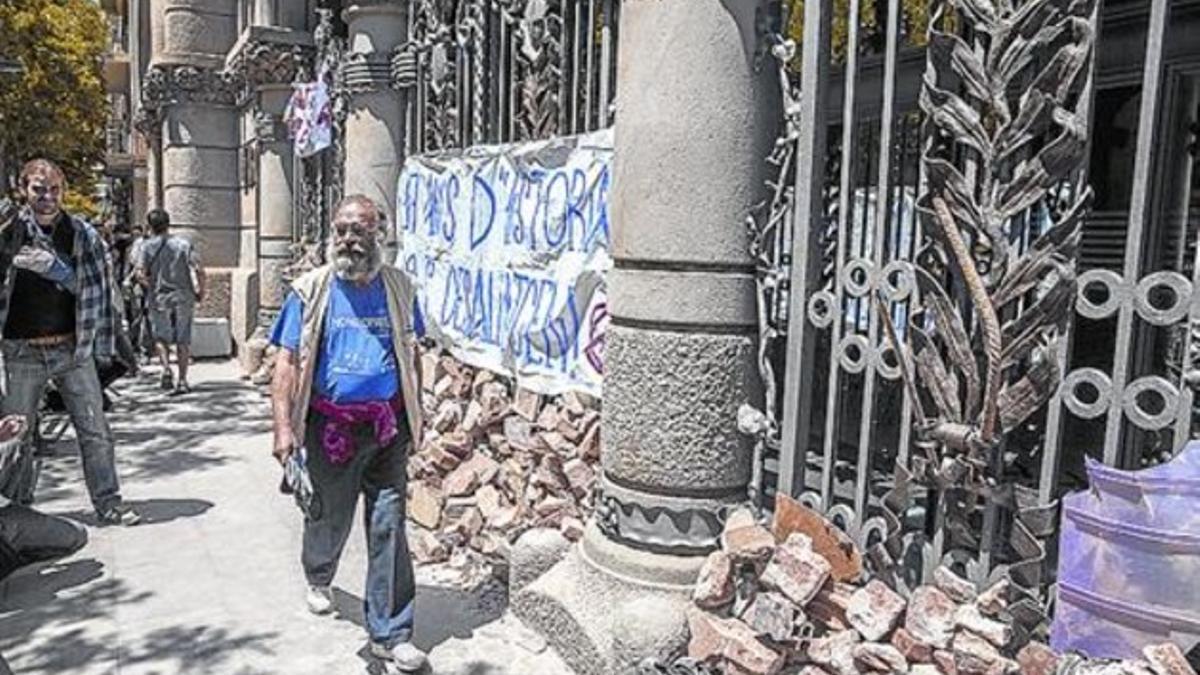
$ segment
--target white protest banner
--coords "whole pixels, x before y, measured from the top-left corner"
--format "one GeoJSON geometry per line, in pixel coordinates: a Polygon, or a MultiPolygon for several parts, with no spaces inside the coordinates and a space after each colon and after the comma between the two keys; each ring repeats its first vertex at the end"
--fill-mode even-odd
{"type": "Polygon", "coordinates": [[[399,249],[396,263],[416,285],[428,335],[463,362],[514,377],[525,388],[551,395],[573,390],[599,396],[602,381],[605,331],[608,321],[604,275],[611,267],[609,202],[613,140],[611,129],[585,135],[538,142],[493,146],[411,157],[404,163],[398,180],[396,222],[399,249]]]}

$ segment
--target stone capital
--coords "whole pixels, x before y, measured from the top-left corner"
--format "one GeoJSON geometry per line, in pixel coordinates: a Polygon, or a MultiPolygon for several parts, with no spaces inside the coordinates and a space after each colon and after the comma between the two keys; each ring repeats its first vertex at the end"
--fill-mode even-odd
{"type": "Polygon", "coordinates": [[[294,30],[252,25],[244,31],[226,59],[224,70],[228,77],[240,84],[242,97],[247,97],[259,87],[274,84],[288,84],[298,79],[310,77],[315,56],[315,48],[311,35],[294,30]]]}
{"type": "Polygon", "coordinates": [[[166,108],[172,105],[190,103],[202,103],[222,105],[232,105],[237,101],[238,82],[222,69],[192,65],[166,64],[159,63],[151,66],[143,77],[140,106],[134,117],[134,127],[149,138],[160,134],[160,126],[166,108]]]}
{"type": "Polygon", "coordinates": [[[390,14],[402,16],[407,16],[409,2],[402,0],[356,0],[347,4],[342,13],[343,21],[349,24],[357,20],[373,14],[390,14]]]}

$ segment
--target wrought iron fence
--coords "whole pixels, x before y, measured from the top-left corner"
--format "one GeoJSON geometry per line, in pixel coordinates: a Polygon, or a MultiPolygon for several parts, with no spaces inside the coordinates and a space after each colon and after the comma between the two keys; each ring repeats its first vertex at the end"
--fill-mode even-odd
{"type": "MultiPolygon", "coordinates": [[[[913,39],[912,3],[879,0],[872,29],[882,34],[882,55],[863,45],[863,22],[835,17],[833,0],[805,2],[801,44],[777,37],[774,50],[785,95],[786,132],[769,161],[777,168],[768,199],[748,223],[760,279],[761,368],[768,385],[766,424],[760,424],[764,493],[783,492],[825,512],[870,551],[872,564],[905,587],[947,562],[980,584],[1005,574],[1029,591],[1026,606],[1039,610],[1052,571],[1046,548],[1055,531],[1059,495],[1080,485],[1075,472],[1086,455],[1129,469],[1166,459],[1193,433],[1193,388],[1200,383],[1200,311],[1195,244],[1200,190],[1194,189],[1194,133],[1199,55],[1178,49],[1167,59],[1168,14],[1189,15],[1187,3],[1152,0],[1145,7],[1139,107],[1128,207],[1087,216],[1085,188],[1113,164],[1089,165],[1089,135],[1097,89],[1094,44],[1102,26],[1096,3],[1046,0],[933,2],[927,40],[913,39]],[[932,197],[949,211],[939,218],[932,197]],[[833,35],[838,20],[846,34],[833,35]]],[[[847,16],[863,17],[860,0],[848,0],[847,16]]]]}
{"type": "Polygon", "coordinates": [[[457,0],[453,1],[421,0],[413,4],[409,42],[392,63],[395,80],[410,91],[407,109],[408,155],[489,143],[551,138],[604,128],[611,124],[615,85],[615,62],[619,0],[457,0]]]}

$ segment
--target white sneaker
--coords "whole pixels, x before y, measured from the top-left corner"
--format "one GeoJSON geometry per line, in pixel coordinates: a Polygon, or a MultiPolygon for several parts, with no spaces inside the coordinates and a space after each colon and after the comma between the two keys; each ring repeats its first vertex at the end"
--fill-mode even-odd
{"type": "Polygon", "coordinates": [[[428,662],[427,655],[410,642],[400,642],[389,648],[381,643],[371,642],[370,651],[374,657],[394,664],[396,668],[403,672],[418,672],[425,668],[428,662]]]}
{"type": "Polygon", "coordinates": [[[306,600],[307,606],[310,612],[317,615],[327,614],[333,610],[333,598],[330,586],[318,586],[310,585],[306,594],[306,600]]]}

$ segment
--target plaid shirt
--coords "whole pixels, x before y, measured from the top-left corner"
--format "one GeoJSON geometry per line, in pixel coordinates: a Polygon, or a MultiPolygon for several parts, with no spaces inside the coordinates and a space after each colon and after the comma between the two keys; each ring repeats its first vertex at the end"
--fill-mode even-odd
{"type": "MultiPolygon", "coordinates": [[[[74,266],[77,288],[72,289],[76,298],[76,359],[84,361],[94,356],[100,360],[111,360],[115,354],[115,324],[116,316],[112,300],[112,282],[106,261],[106,246],[97,232],[80,219],[69,215],[68,220],[74,230],[74,266]]],[[[25,227],[24,240],[54,251],[50,237],[36,224],[28,210],[24,210],[11,227],[25,227]]],[[[0,328],[6,324],[16,271],[15,267],[10,266],[4,273],[3,284],[0,288],[0,328]]],[[[17,251],[9,251],[6,259],[17,251]]]]}

